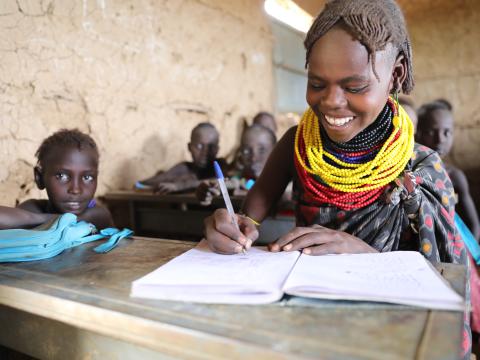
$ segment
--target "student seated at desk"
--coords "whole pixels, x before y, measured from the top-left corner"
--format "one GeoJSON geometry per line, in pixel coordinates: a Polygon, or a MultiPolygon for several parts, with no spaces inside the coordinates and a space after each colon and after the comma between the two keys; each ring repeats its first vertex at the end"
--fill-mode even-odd
{"type": "Polygon", "coordinates": [[[13,208],[2,206],[0,206],[0,230],[5,229],[30,228],[44,223],[51,219],[54,214],[42,213],[37,213],[18,208],[13,208]]]}
{"type": "MultiPolygon", "coordinates": [[[[239,151],[239,155],[226,173],[227,179],[226,184],[228,189],[235,195],[245,195],[253,182],[259,177],[268,158],[276,143],[276,136],[270,129],[261,125],[255,124],[245,129],[242,135],[239,151]]],[[[210,205],[214,196],[221,196],[220,190],[216,179],[209,179],[202,182],[198,187],[196,191],[197,197],[202,205],[210,205]]]]}
{"type": "MultiPolygon", "coordinates": [[[[291,179],[296,185],[296,227],[270,246],[271,251],[299,251],[311,255],[382,252],[401,250],[416,250],[432,262],[447,262],[468,265],[466,249],[454,226],[454,214],[453,187],[439,156],[436,152],[414,143],[412,122],[395,99],[400,91],[409,94],[413,88],[412,53],[410,41],[402,12],[394,0],[332,0],[327,3],[312,25],[305,38],[307,71],[306,99],[309,106],[298,125],[288,130],[272,152],[261,175],[247,195],[241,214],[236,216],[240,230],[233,223],[226,209],[219,209],[205,220],[205,236],[211,250],[224,254],[235,254],[249,248],[259,236],[256,226],[265,218],[273,204],[277,202],[291,179]]],[[[470,329],[467,321],[464,325],[465,348],[462,356],[468,360],[470,348],[470,329]]]]}
{"type": "MultiPolygon", "coordinates": [[[[168,170],[141,181],[137,183],[136,187],[140,188],[144,186],[153,188],[154,192],[164,194],[189,190],[193,190],[199,185],[201,180],[215,177],[213,162],[216,158],[219,148],[219,135],[214,125],[207,123],[201,123],[192,129],[190,142],[188,144],[188,149],[192,157],[193,162],[182,162],[174,166],[168,170]]],[[[225,161],[222,159],[217,159],[221,166],[225,167],[225,161]]]]}
{"type": "Polygon", "coordinates": [[[97,185],[99,154],[95,141],[88,135],[83,133],[76,129],[62,129],[44,140],[36,152],[38,162],[34,169],[34,178],[38,188],[47,192],[48,200],[38,199],[30,199],[17,206],[22,209],[41,214],[54,214],[73,213],[81,220],[93,223],[99,230],[113,225],[111,214],[107,209],[96,204],[94,197],[97,185]]]}
{"type": "Polygon", "coordinates": [[[308,254],[376,252],[409,249],[419,250],[428,260],[466,264],[466,249],[452,235],[456,233],[453,221],[452,183],[437,153],[414,143],[412,122],[395,99],[398,92],[409,93],[413,88],[413,79],[410,41],[401,10],[393,0],[335,0],[328,3],[309,30],[305,41],[308,69],[307,100],[310,107],[303,116],[300,125],[292,128],[285,134],[272,152],[262,174],[248,194],[243,209],[245,215],[238,218],[243,233],[237,233],[224,209],[217,210],[206,222],[206,237],[212,249],[225,253],[242,252],[242,246],[249,246],[259,236],[253,223],[261,221],[292,179],[298,186],[298,199],[296,213],[298,227],[278,240],[272,247],[273,251],[291,251],[299,249],[308,254]]]}
{"type": "MultiPolygon", "coordinates": [[[[419,119],[417,135],[417,141],[422,144],[434,150],[443,158],[447,158],[453,145],[454,131],[454,123],[451,105],[444,100],[438,100],[422,105],[418,111],[419,119]]],[[[456,211],[478,241],[480,237],[480,227],[479,220],[475,205],[470,194],[467,178],[462,170],[447,162],[446,161],[445,166],[454,188],[457,198],[456,211]]]]}

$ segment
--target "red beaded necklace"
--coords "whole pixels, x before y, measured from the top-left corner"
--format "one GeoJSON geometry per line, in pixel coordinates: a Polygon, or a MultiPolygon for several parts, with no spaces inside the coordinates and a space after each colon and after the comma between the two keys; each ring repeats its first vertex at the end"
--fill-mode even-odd
{"type": "MultiPolygon", "coordinates": [[[[320,178],[307,172],[305,168],[300,163],[296,155],[294,157],[295,165],[299,180],[304,190],[304,200],[317,206],[324,204],[328,204],[336,206],[344,210],[351,210],[361,208],[371,204],[378,199],[388,185],[370,190],[358,192],[346,192],[332,188],[322,183],[320,178]]],[[[342,151],[341,155],[343,160],[348,163],[348,158],[355,159],[359,156],[364,156],[368,157],[369,154],[374,154],[378,149],[378,145],[368,150],[348,152],[342,151]]],[[[306,154],[305,142],[302,136],[298,140],[298,151],[300,156],[304,163],[308,163],[308,158],[306,154]]],[[[400,136],[400,132],[392,140],[388,147],[393,146],[398,140],[400,136]]],[[[393,107],[393,111],[397,110],[393,107]]]]}

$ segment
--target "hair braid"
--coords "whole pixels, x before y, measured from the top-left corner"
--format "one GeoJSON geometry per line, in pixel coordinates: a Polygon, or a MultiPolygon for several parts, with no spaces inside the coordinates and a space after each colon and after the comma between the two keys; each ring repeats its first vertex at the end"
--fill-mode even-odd
{"type": "Polygon", "coordinates": [[[306,66],[308,65],[310,53],[316,41],[338,23],[342,22],[351,32],[367,49],[374,73],[378,77],[375,68],[375,52],[384,49],[390,42],[399,53],[405,57],[406,71],[406,78],[402,86],[403,92],[407,94],[412,91],[414,84],[411,45],[403,14],[394,0],[332,0],[327,3],[323,11],[319,14],[308,32],[304,43],[306,50],[306,66]]]}

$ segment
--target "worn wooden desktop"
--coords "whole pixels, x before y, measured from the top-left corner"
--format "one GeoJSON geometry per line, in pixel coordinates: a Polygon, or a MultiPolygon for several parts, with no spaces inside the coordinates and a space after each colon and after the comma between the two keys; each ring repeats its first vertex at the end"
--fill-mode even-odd
{"type": "MultiPolygon", "coordinates": [[[[306,306],[282,306],[278,304],[253,306],[197,304],[129,298],[130,283],[192,247],[195,243],[161,239],[136,238],[122,241],[119,247],[107,254],[97,254],[92,251],[93,243],[69,250],[54,258],[36,263],[0,264],[0,344],[7,347],[40,359],[165,359],[179,358],[200,359],[280,359],[288,358],[346,359],[456,359],[461,344],[462,312],[432,311],[387,305],[356,304],[339,302],[318,307],[306,306]]],[[[461,266],[441,264],[444,276],[458,292],[463,294],[465,274],[461,266]]]]}
{"type": "MultiPolygon", "coordinates": [[[[124,190],[107,193],[102,199],[110,209],[117,227],[127,227],[134,230],[135,234],[142,236],[199,241],[203,236],[203,220],[218,208],[225,207],[222,197],[214,198],[211,206],[205,207],[200,205],[194,194],[178,194],[158,195],[148,192],[128,191],[124,190]]],[[[294,225],[294,216],[278,215],[274,217],[268,217],[262,224],[260,228],[261,237],[259,243],[265,244],[273,241],[291,229],[294,225]]],[[[244,196],[231,196],[232,204],[236,210],[240,210],[244,196]]]]}

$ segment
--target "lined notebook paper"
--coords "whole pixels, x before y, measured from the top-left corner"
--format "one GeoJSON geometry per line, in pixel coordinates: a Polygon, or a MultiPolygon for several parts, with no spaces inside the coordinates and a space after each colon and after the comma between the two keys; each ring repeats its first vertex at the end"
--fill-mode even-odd
{"type": "Polygon", "coordinates": [[[270,303],[281,299],[284,293],[296,296],[319,298],[385,302],[403,304],[435,309],[464,311],[464,299],[455,292],[434,268],[419,253],[404,251],[374,254],[359,254],[316,256],[310,256],[295,252],[286,252],[272,253],[260,248],[253,248],[246,254],[222,255],[211,252],[203,243],[200,246],[190,250],[152,272],[132,283],[131,296],[167,300],[212,303],[250,304],[270,303]]]}

